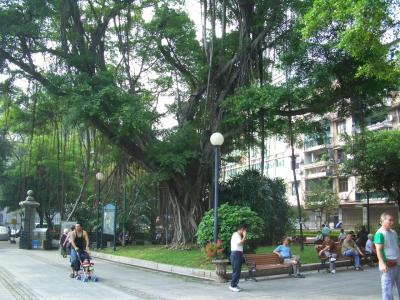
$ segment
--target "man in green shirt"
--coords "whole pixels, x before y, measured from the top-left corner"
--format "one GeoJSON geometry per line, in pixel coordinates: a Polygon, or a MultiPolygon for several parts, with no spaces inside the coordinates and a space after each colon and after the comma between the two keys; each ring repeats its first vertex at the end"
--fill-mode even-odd
{"type": "Polygon", "coordinates": [[[397,233],[393,229],[395,224],[395,220],[393,216],[387,213],[383,213],[381,216],[381,228],[375,233],[374,240],[376,247],[377,255],[379,262],[379,268],[381,272],[381,276],[382,298],[385,300],[393,300],[393,295],[392,290],[394,285],[396,285],[398,294],[400,298],[400,269],[399,265],[400,255],[399,245],[397,233]]]}

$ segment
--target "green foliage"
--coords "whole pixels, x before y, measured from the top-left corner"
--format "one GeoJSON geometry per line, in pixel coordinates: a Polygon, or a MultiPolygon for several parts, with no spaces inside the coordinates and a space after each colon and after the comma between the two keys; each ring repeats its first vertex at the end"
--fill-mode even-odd
{"type": "Polygon", "coordinates": [[[360,63],[357,69],[356,76],[368,77],[389,78],[393,76],[398,79],[399,69],[395,62],[398,57],[398,51],[395,57],[391,56],[390,52],[398,43],[398,20],[396,15],[399,9],[399,5],[398,1],[384,1],[368,0],[362,1],[340,0],[319,0],[313,2],[310,10],[308,10],[303,19],[305,25],[302,31],[305,37],[312,39],[325,36],[330,33],[330,37],[335,37],[329,40],[336,47],[347,52],[360,63]],[[336,36],[331,33],[337,32],[336,36]]]}
{"type": "Polygon", "coordinates": [[[305,199],[305,205],[307,209],[318,210],[327,212],[336,210],[339,204],[339,200],[337,196],[333,191],[332,182],[330,179],[318,179],[314,180],[308,180],[305,185],[307,185],[305,199]]]}
{"type": "MultiPolygon", "coordinates": [[[[238,226],[245,223],[251,225],[246,238],[247,240],[244,246],[245,251],[250,251],[254,250],[258,242],[260,242],[263,236],[263,220],[253,211],[249,207],[233,206],[226,204],[222,204],[218,210],[218,236],[222,243],[222,247],[227,255],[230,250],[230,242],[232,234],[236,231],[238,226]]],[[[214,228],[214,210],[208,210],[203,217],[198,227],[197,236],[197,243],[202,247],[203,247],[213,240],[214,228]]]]}
{"type": "Polygon", "coordinates": [[[263,220],[264,241],[268,243],[273,243],[279,241],[287,232],[291,230],[290,213],[290,208],[286,196],[286,187],[282,179],[272,179],[264,177],[257,170],[247,170],[242,173],[232,178],[221,185],[221,197],[222,201],[234,205],[238,205],[246,207],[250,207],[254,212],[255,210],[263,220]]]}
{"type": "Polygon", "coordinates": [[[200,153],[197,146],[200,140],[200,137],[195,127],[188,125],[177,130],[169,132],[162,141],[158,141],[149,147],[149,155],[154,162],[160,166],[159,172],[164,172],[164,174],[169,174],[173,172],[185,175],[185,169],[191,160],[192,161],[198,159],[200,153]]]}
{"type": "Polygon", "coordinates": [[[350,156],[345,165],[343,171],[347,173],[359,176],[358,184],[360,189],[366,191],[382,191],[388,193],[391,200],[396,201],[400,204],[400,150],[400,130],[388,130],[390,131],[366,132],[364,136],[357,134],[352,140],[348,140],[346,151],[350,156]]]}

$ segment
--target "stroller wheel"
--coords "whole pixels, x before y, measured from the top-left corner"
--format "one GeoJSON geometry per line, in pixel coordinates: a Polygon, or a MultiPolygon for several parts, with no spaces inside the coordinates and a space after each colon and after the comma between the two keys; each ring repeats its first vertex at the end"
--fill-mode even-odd
{"type": "Polygon", "coordinates": [[[81,276],[79,275],[77,275],[76,278],[76,280],[81,280],[81,276]]]}
{"type": "Polygon", "coordinates": [[[95,276],[93,276],[92,279],[93,282],[98,282],[98,278],[95,276]]]}
{"type": "Polygon", "coordinates": [[[86,276],[83,280],[83,282],[88,282],[88,278],[86,276]]]}

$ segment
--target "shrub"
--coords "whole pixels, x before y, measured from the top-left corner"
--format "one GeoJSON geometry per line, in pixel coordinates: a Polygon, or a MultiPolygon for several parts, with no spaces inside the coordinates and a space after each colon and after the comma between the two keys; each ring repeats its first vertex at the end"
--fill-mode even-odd
{"type": "MultiPolygon", "coordinates": [[[[263,221],[257,214],[247,207],[235,206],[231,206],[227,204],[224,204],[219,207],[218,212],[219,216],[218,220],[219,222],[218,226],[219,238],[222,242],[222,248],[227,255],[230,250],[230,240],[232,235],[237,229],[238,225],[245,223],[250,225],[247,236],[247,241],[244,245],[244,251],[252,251],[256,248],[257,244],[263,237],[263,221]]],[[[197,233],[197,243],[204,248],[210,241],[213,241],[214,227],[214,210],[210,210],[203,217],[199,225],[197,233]]]]}
{"type": "Polygon", "coordinates": [[[273,179],[263,176],[256,170],[247,170],[242,173],[235,176],[221,185],[221,199],[223,203],[228,203],[232,205],[237,205],[250,207],[254,212],[255,210],[263,220],[264,225],[262,229],[264,233],[264,243],[271,244],[281,240],[283,236],[291,232],[293,225],[290,221],[290,217],[291,213],[289,205],[286,198],[286,187],[283,179],[273,179]]]}

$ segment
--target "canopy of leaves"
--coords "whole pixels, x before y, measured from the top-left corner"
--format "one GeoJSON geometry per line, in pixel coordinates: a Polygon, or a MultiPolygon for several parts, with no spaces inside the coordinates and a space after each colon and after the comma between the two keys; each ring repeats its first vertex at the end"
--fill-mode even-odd
{"type": "Polygon", "coordinates": [[[335,211],[338,207],[339,203],[339,200],[336,194],[333,190],[332,183],[332,179],[315,179],[313,180],[308,180],[306,183],[305,206],[307,209],[316,210],[323,212],[335,211]]]}
{"type": "Polygon", "coordinates": [[[366,191],[379,191],[388,193],[391,200],[399,202],[400,200],[400,135],[400,130],[394,130],[373,132],[366,132],[364,137],[360,135],[356,135],[353,139],[348,141],[346,150],[349,157],[343,170],[347,173],[358,176],[358,184],[360,189],[366,191]]]}

